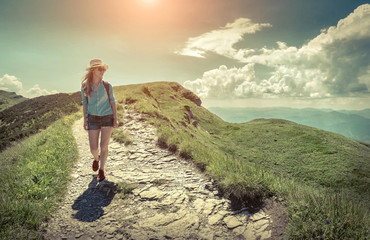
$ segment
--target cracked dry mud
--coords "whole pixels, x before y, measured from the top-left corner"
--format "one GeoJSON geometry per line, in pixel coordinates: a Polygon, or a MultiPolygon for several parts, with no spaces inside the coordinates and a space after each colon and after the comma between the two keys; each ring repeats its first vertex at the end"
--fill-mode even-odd
{"type": "Polygon", "coordinates": [[[221,197],[212,182],[208,179],[188,162],[178,157],[167,150],[159,148],[156,143],[155,129],[144,121],[138,113],[126,112],[122,128],[133,138],[133,143],[127,147],[112,140],[109,147],[109,155],[106,165],[106,180],[100,183],[97,182],[97,174],[91,170],[92,158],[89,149],[87,134],[82,127],[82,118],[73,125],[73,132],[77,142],[80,157],[72,173],[72,180],[69,185],[66,196],[55,213],[50,219],[43,236],[44,239],[184,239],[269,239],[271,235],[271,230],[272,219],[262,210],[252,215],[246,210],[232,211],[230,205],[230,201],[221,197]],[[126,182],[135,186],[132,192],[124,197],[116,191],[119,182],[126,182]]]}

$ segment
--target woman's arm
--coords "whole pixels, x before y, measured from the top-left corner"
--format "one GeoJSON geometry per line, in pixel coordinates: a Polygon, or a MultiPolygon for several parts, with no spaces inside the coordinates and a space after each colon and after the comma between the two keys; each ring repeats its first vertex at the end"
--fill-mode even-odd
{"type": "Polygon", "coordinates": [[[112,102],[111,105],[113,113],[114,123],[114,128],[117,128],[118,126],[118,119],[117,112],[116,103],[114,102],[112,102]]]}
{"type": "Polygon", "coordinates": [[[114,128],[117,128],[118,126],[118,118],[117,114],[116,101],[114,96],[113,89],[112,85],[109,84],[109,88],[110,102],[113,113],[114,123],[114,128]]]}
{"type": "Polygon", "coordinates": [[[88,130],[88,119],[86,113],[87,109],[87,105],[85,105],[83,106],[83,110],[84,124],[84,129],[87,130],[88,130]]]}
{"type": "Polygon", "coordinates": [[[82,101],[83,109],[84,124],[83,126],[85,130],[88,130],[88,128],[87,115],[86,114],[88,106],[87,105],[87,101],[83,87],[82,85],[81,90],[82,101]]]}

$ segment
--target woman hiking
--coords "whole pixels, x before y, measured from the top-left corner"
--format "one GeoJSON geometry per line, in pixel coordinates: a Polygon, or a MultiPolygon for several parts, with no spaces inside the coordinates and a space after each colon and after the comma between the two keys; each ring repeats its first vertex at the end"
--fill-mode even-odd
{"type": "Polygon", "coordinates": [[[116,105],[112,86],[108,83],[103,81],[103,76],[109,65],[104,64],[101,59],[94,59],[90,61],[90,67],[86,68],[87,72],[82,79],[82,85],[81,89],[84,121],[84,129],[88,131],[90,150],[94,158],[92,165],[93,172],[99,169],[98,176],[98,182],[105,180],[104,169],[108,154],[108,145],[112,133],[113,127],[118,127],[118,123],[116,105]],[[99,152],[99,135],[100,137],[100,155],[99,152]]]}

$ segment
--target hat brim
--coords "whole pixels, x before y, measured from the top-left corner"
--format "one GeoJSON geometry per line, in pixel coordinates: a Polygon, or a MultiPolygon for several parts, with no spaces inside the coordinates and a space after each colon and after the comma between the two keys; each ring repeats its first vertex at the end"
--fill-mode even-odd
{"type": "Polygon", "coordinates": [[[105,64],[98,64],[91,66],[85,69],[89,71],[90,70],[94,68],[100,67],[104,67],[106,71],[109,67],[109,66],[105,64]]]}

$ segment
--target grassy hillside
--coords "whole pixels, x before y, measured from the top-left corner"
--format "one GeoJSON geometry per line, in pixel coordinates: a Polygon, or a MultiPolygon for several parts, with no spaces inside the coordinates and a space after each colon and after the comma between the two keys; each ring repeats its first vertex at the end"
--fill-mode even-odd
{"type": "Polygon", "coordinates": [[[158,128],[159,144],[193,161],[211,177],[215,179],[221,190],[240,207],[260,204],[264,198],[273,196],[284,201],[288,206],[290,222],[287,234],[291,239],[306,239],[324,237],[328,239],[344,239],[348,238],[365,239],[368,235],[369,216],[367,210],[370,197],[368,188],[370,172],[369,166],[370,148],[346,137],[280,119],[258,120],[241,124],[227,123],[200,106],[200,99],[176,83],[159,83],[140,85],[134,85],[115,87],[115,95],[119,102],[128,104],[130,108],[138,110],[145,114],[147,119],[158,128]]]}
{"type": "Polygon", "coordinates": [[[0,151],[2,151],[13,143],[38,132],[40,129],[44,129],[52,123],[63,116],[73,113],[79,110],[78,103],[81,103],[81,96],[79,92],[72,94],[67,94],[63,93],[50,95],[29,99],[6,109],[0,112],[0,151]]]}
{"type": "Polygon", "coordinates": [[[76,119],[81,117],[83,114],[75,114],[58,120],[42,132],[33,135],[15,146],[0,153],[0,222],[0,239],[40,239],[40,226],[50,215],[64,195],[70,176],[69,176],[73,165],[78,156],[77,147],[73,136],[71,127],[76,119]]]}
{"type": "Polygon", "coordinates": [[[20,95],[18,95],[14,92],[9,92],[2,90],[0,90],[0,111],[1,111],[14,105],[23,101],[27,100],[28,99],[20,95]]]}
{"type": "Polygon", "coordinates": [[[308,108],[302,109],[285,108],[281,107],[275,108],[227,108],[213,107],[208,109],[219,116],[226,121],[236,123],[241,123],[261,118],[273,118],[284,119],[308,126],[314,127],[328,131],[335,132],[354,139],[357,140],[370,143],[370,119],[365,116],[370,111],[367,109],[360,111],[336,111],[328,109],[312,109],[308,108]]]}
{"type": "MultiPolygon", "coordinates": [[[[153,83],[114,87],[120,116],[126,111],[122,106],[142,112],[149,123],[157,126],[158,144],[195,163],[214,180],[226,197],[231,199],[235,207],[259,207],[266,198],[272,197],[286,204],[290,220],[286,233],[288,239],[369,239],[369,229],[370,223],[368,209],[370,196],[368,188],[370,172],[369,168],[370,150],[369,146],[339,135],[279,119],[261,119],[239,124],[227,123],[201,106],[200,98],[176,83],[159,82],[153,83]]],[[[1,153],[0,204],[0,238],[11,239],[37,238],[37,230],[41,223],[49,214],[64,188],[67,178],[71,164],[76,157],[76,149],[70,129],[75,114],[53,124],[46,130],[32,136],[1,153]]],[[[32,99],[0,112],[2,140],[8,135],[17,140],[37,131],[61,116],[79,110],[76,102],[80,102],[80,93],[71,95],[61,94],[32,99]]]]}

